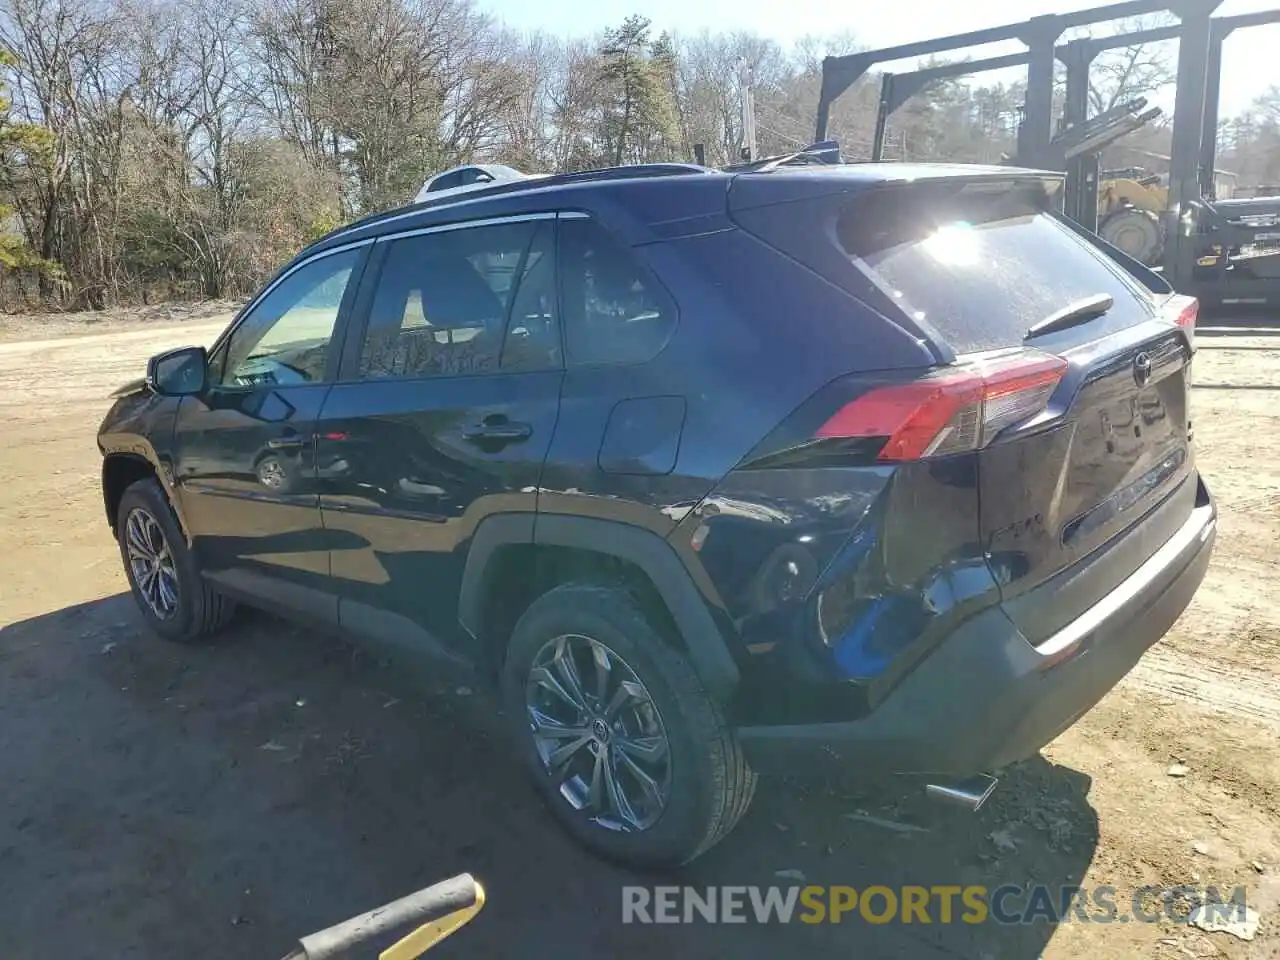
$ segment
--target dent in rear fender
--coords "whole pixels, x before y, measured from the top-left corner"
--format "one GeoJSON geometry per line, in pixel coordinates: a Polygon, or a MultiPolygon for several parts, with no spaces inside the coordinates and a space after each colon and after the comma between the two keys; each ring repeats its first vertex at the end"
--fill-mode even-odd
{"type": "Polygon", "coordinates": [[[999,601],[999,591],[979,543],[975,458],[968,455],[933,462],[841,468],[747,470],[732,472],[672,535],[696,556],[723,597],[740,635],[744,658],[744,711],[759,718],[767,701],[790,700],[790,710],[809,711],[814,721],[859,710],[892,685],[969,614],[999,601]]]}
{"type": "Polygon", "coordinates": [[[760,618],[774,616],[779,609],[801,605],[838,549],[859,528],[890,479],[893,468],[866,468],[750,469],[731,472],[680,523],[670,537],[671,542],[694,557],[722,599],[727,613],[749,642],[756,633],[763,640],[770,639],[760,627],[760,618]]]}
{"type": "Polygon", "coordinates": [[[814,590],[815,621],[822,644],[830,651],[834,673],[841,679],[890,685],[930,651],[965,617],[998,601],[999,589],[982,553],[978,527],[976,457],[963,455],[932,462],[909,463],[898,468],[866,523],[841,549],[814,590]]]}

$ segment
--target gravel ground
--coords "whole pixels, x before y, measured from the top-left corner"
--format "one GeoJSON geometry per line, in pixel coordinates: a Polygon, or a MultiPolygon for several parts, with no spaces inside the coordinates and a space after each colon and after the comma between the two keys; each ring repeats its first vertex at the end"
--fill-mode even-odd
{"type": "Polygon", "coordinates": [[[341,642],[250,613],[216,647],[173,648],[146,632],[134,610],[103,518],[93,435],[113,387],[140,374],[145,357],[161,348],[211,340],[225,323],[229,304],[87,325],[83,319],[0,319],[0,539],[5,584],[0,600],[0,950],[4,957],[278,958],[298,936],[466,869],[485,882],[490,905],[431,957],[778,957],[1092,957],[1280,957],[1280,611],[1280,566],[1279,334],[1202,331],[1194,401],[1201,464],[1223,509],[1219,547],[1206,584],[1183,619],[1122,686],[1038,758],[1013,771],[978,816],[931,806],[914,796],[858,784],[768,782],[733,838],[677,877],[642,877],[586,857],[560,834],[514,766],[487,698],[458,678],[373,660],[341,642]],[[1175,924],[871,925],[855,918],[836,925],[623,925],[621,888],[628,883],[770,884],[783,869],[823,884],[1113,883],[1122,902],[1143,883],[1244,885],[1263,922],[1252,943],[1175,924]],[[856,818],[861,812],[923,828],[901,833],[856,818]]]}

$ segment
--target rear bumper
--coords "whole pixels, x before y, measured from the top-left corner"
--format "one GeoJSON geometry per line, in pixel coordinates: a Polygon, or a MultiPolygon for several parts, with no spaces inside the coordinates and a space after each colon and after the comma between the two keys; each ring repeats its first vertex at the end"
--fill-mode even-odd
{"type": "Polygon", "coordinates": [[[836,723],[739,728],[737,732],[749,762],[760,772],[793,774],[862,768],[878,772],[962,775],[991,771],[1034,754],[1091,708],[1134,666],[1145,651],[1165,634],[1192,599],[1206,572],[1216,535],[1216,508],[1211,500],[1195,508],[1186,523],[1140,567],[1087,612],[1038,645],[1028,642],[998,604],[970,619],[910,674],[874,712],[860,720],[836,723]]]}

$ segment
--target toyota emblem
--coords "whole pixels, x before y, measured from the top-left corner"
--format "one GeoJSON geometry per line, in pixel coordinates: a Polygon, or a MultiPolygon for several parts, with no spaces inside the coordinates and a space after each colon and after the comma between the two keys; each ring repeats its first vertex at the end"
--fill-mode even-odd
{"type": "Polygon", "coordinates": [[[1152,363],[1150,355],[1146,352],[1140,352],[1134,357],[1133,368],[1133,372],[1135,381],[1139,387],[1145,386],[1150,379],[1152,374],[1152,363]]]}

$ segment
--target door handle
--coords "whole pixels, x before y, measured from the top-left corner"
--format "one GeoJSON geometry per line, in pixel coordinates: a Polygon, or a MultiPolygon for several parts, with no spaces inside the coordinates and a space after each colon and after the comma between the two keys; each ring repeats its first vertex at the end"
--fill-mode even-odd
{"type": "Polygon", "coordinates": [[[479,443],[508,443],[519,442],[529,438],[532,433],[532,426],[527,423],[487,417],[482,423],[465,426],[461,429],[462,438],[468,441],[479,443]]]}
{"type": "Polygon", "coordinates": [[[299,450],[305,445],[305,441],[300,437],[279,437],[267,440],[267,447],[272,450],[299,450]]]}

